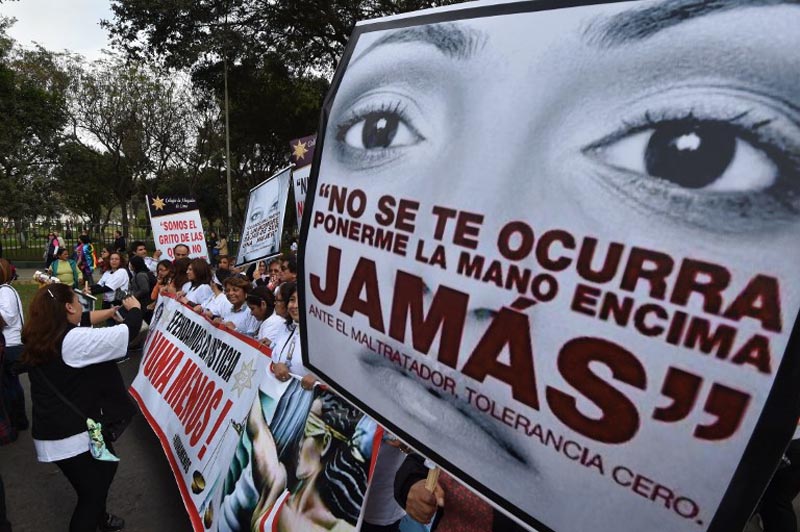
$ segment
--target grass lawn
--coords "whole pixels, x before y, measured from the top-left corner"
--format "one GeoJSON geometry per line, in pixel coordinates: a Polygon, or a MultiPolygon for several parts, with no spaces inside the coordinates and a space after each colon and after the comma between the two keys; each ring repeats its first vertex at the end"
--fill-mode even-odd
{"type": "MultiPolygon", "coordinates": [[[[23,307],[25,319],[26,321],[28,318],[29,306],[30,302],[38,289],[39,285],[36,281],[30,280],[18,280],[13,282],[12,281],[12,286],[16,289],[19,294],[23,307]]],[[[101,298],[98,298],[96,306],[98,310],[101,306],[101,298]]]]}

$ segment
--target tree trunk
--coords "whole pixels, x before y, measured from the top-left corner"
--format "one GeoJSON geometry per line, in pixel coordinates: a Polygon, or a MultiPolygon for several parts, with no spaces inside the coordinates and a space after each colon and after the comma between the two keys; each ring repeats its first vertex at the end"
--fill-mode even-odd
{"type": "Polygon", "coordinates": [[[129,232],[128,208],[127,200],[121,201],[121,205],[122,230],[123,235],[127,235],[129,232]]]}

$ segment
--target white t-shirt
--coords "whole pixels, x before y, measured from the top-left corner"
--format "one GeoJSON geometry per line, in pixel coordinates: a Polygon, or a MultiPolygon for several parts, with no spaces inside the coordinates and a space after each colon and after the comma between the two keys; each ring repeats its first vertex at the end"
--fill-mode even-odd
{"type": "Polygon", "coordinates": [[[219,314],[224,322],[232,322],[238,332],[252,337],[257,331],[259,324],[258,320],[253,316],[248,306],[244,302],[238,311],[233,311],[233,306],[229,303],[221,309],[223,311],[219,314]]]}
{"type": "Polygon", "coordinates": [[[191,282],[187,282],[182,286],[182,290],[185,294],[187,299],[197,305],[202,305],[207,301],[214,297],[214,294],[209,284],[202,284],[192,288],[191,282]]]}
{"type": "Polygon", "coordinates": [[[310,373],[303,365],[299,325],[293,326],[286,326],[285,323],[276,336],[272,346],[272,361],[275,363],[283,363],[288,365],[290,373],[297,376],[302,377],[310,373]]]}
{"type": "MultiPolygon", "coordinates": [[[[74,328],[67,333],[62,344],[62,358],[67,365],[76,368],[82,368],[90,365],[121,358],[126,355],[128,343],[128,329],[126,325],[121,324],[115,326],[99,328],[81,327],[74,328]]],[[[73,457],[88,451],[90,442],[87,430],[83,430],[79,433],[60,440],[41,440],[33,439],[38,461],[43,462],[52,462],[73,457]]]]}
{"type": "Polygon", "coordinates": [[[144,261],[146,266],[151,272],[156,273],[157,270],[158,260],[148,256],[144,256],[144,261]]]}
{"type": "Polygon", "coordinates": [[[17,346],[21,344],[21,330],[24,323],[22,304],[18,294],[14,288],[7,284],[0,285],[0,315],[6,324],[2,331],[7,347],[17,346]]]}
{"type": "Polygon", "coordinates": [[[224,292],[220,292],[220,293],[213,297],[207,300],[205,303],[201,304],[203,310],[207,310],[211,312],[212,315],[219,316],[221,315],[226,306],[231,306],[224,292]]]}
{"type": "Polygon", "coordinates": [[[269,340],[271,345],[273,344],[275,339],[282,329],[286,327],[285,318],[273,313],[273,314],[261,323],[256,338],[260,340],[265,338],[269,340]]]}
{"type": "Polygon", "coordinates": [[[113,272],[109,270],[104,273],[98,283],[100,285],[105,286],[111,289],[111,291],[102,293],[104,301],[111,302],[116,298],[114,296],[117,289],[127,290],[129,286],[129,278],[128,273],[124,268],[120,268],[113,272]]]}

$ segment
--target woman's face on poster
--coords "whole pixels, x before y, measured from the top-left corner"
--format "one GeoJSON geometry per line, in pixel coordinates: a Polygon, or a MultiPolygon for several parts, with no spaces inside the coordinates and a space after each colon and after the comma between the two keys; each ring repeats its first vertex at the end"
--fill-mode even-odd
{"type": "MultiPolygon", "coordinates": [[[[363,189],[371,206],[384,194],[420,202],[414,236],[433,242],[434,205],[483,214],[480,243],[472,254],[499,259],[496,236],[509,221],[524,220],[538,234],[552,227],[599,238],[603,246],[618,240],[682,257],[699,248],[698,256],[729,267],[742,277],[762,272],[786,280],[797,266],[786,259],[787,250],[796,250],[800,224],[800,58],[800,6],[784,3],[754,5],[735,1],[714,3],[687,16],[680,2],[630,2],[489,17],[361,34],[333,101],[327,126],[318,182],[363,189]]],[[[380,286],[391,286],[398,268],[423,277],[430,297],[441,285],[470,292],[469,311],[461,346],[474,346],[494,313],[514,300],[515,294],[475,282],[454,272],[460,248],[453,246],[451,229],[442,242],[451,252],[447,269],[421,265],[411,249],[405,258],[362,247],[379,265],[380,286]]],[[[466,409],[423,394],[402,393],[411,416],[434,432],[461,434],[447,445],[470,447],[496,437],[463,414],[466,409]]],[[[372,384],[393,396],[412,385],[400,370],[384,368],[370,352],[372,384]]],[[[540,327],[532,334],[538,364],[553,366],[559,344],[540,327]]],[[[576,318],[566,305],[534,306],[532,323],[568,323],[576,318]]],[[[517,433],[503,446],[524,463],[535,464],[524,437],[517,433]]],[[[609,335],[609,325],[594,323],[582,333],[609,335]]],[[[784,286],[784,301],[797,305],[796,289],[784,286]]],[[[387,317],[392,289],[387,289],[382,309],[387,317]]],[[[534,257],[518,264],[537,271],[534,257]]],[[[318,200],[315,210],[327,210],[328,200],[318,200]]],[[[361,221],[374,223],[372,206],[361,221]]],[[[458,359],[463,366],[468,351],[458,359]]]]}

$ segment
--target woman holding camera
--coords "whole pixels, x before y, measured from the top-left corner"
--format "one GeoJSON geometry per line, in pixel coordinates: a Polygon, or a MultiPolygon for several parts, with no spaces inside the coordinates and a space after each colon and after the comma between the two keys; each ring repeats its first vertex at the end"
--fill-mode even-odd
{"type": "MultiPolygon", "coordinates": [[[[130,338],[135,338],[141,325],[142,313],[139,301],[132,297],[124,298],[123,305],[127,311],[124,324],[94,329],[85,325],[102,322],[115,314],[116,308],[84,313],[77,294],[65,284],[53,284],[41,287],[31,302],[29,316],[22,333],[24,344],[22,362],[30,377],[33,408],[32,436],[39,461],[56,463],[77,493],[78,500],[70,522],[69,532],[119,531],[124,527],[124,520],[106,512],[106,500],[109,488],[117,468],[117,462],[95,459],[89,450],[90,440],[87,430],[86,417],[101,421],[106,426],[132,417],[136,411],[129,399],[115,360],[125,356],[130,338]]],[[[110,442],[106,440],[109,451],[113,453],[110,442]]]]}

